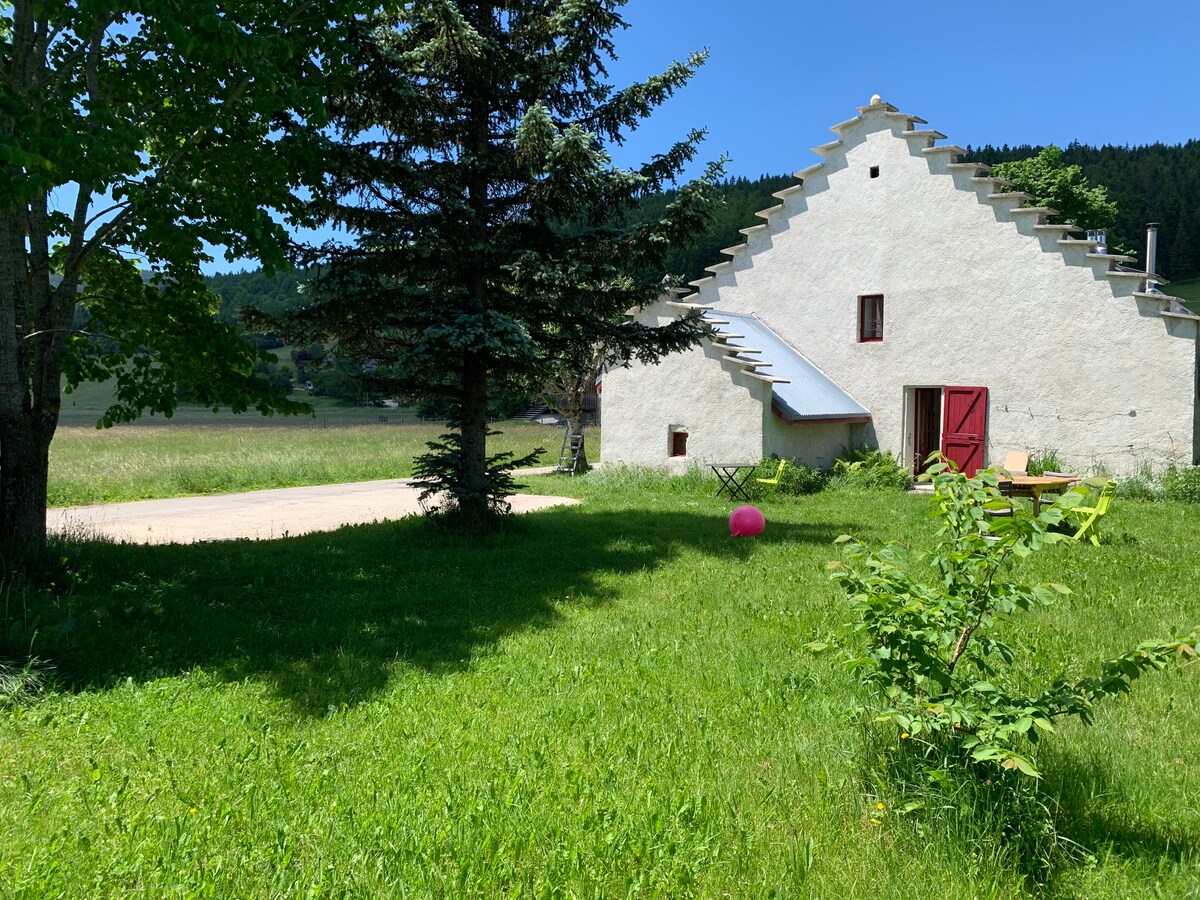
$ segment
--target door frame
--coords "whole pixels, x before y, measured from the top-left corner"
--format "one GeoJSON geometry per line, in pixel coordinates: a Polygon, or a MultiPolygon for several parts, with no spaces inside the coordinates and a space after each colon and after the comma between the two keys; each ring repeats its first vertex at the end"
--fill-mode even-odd
{"type": "Polygon", "coordinates": [[[926,391],[937,391],[939,395],[937,415],[937,438],[934,449],[940,449],[944,420],[944,385],[932,384],[917,384],[904,386],[904,436],[902,445],[904,457],[903,464],[916,476],[922,473],[919,470],[923,460],[918,457],[918,412],[920,407],[919,392],[926,391]]]}

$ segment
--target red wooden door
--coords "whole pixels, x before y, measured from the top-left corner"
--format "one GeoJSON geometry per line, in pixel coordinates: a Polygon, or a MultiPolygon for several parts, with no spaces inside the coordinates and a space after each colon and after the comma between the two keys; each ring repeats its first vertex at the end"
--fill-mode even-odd
{"type": "Polygon", "coordinates": [[[987,387],[945,387],[943,397],[943,407],[944,411],[941,453],[969,476],[974,475],[982,467],[987,413],[987,387]]]}

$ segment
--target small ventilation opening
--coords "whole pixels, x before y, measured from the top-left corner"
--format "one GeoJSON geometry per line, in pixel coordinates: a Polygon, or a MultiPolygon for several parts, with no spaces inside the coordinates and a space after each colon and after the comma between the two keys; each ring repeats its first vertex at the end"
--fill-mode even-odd
{"type": "Polygon", "coordinates": [[[871,166],[869,172],[870,178],[874,179],[879,177],[880,173],[880,166],[871,166]]]}
{"type": "Polygon", "coordinates": [[[670,453],[671,457],[686,457],[687,453],[687,445],[688,433],[684,431],[671,431],[671,440],[670,453]]]}

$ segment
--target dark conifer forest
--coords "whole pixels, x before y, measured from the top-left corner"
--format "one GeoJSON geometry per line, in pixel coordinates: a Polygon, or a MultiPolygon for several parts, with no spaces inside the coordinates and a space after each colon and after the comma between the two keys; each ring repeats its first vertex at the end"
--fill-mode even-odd
{"type": "MultiPolygon", "coordinates": [[[[1171,281],[1200,276],[1200,140],[1192,140],[1182,145],[1108,146],[1097,148],[1075,143],[1064,148],[1064,162],[1069,165],[1079,165],[1090,183],[1106,186],[1110,197],[1118,206],[1117,222],[1109,231],[1109,242],[1134,249],[1140,261],[1144,262],[1146,224],[1159,223],[1158,273],[1171,281]]],[[[1041,146],[994,146],[986,145],[968,150],[964,159],[992,164],[1032,157],[1042,150],[1041,146]]]]}

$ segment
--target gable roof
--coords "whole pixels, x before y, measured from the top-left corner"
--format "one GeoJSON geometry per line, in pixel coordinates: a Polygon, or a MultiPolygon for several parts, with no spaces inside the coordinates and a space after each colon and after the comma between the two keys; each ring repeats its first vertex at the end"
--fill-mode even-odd
{"type": "Polygon", "coordinates": [[[827,421],[868,421],[871,414],[842,388],[755,316],[710,309],[702,315],[711,328],[716,346],[732,351],[730,359],[745,366],[753,376],[772,382],[773,409],[788,423],[827,421]]]}
{"type": "Polygon", "coordinates": [[[904,113],[875,95],[867,106],[857,108],[858,115],[831,128],[838,139],[812,149],[826,160],[794,173],[799,183],[772,195],[782,203],[755,213],[766,223],[740,229],[745,241],[719,251],[729,259],[705,268],[710,275],[688,283],[692,290],[672,304],[691,309],[719,302],[718,276],[737,268],[754,266],[757,252],[750,249],[751,239],[756,233],[772,231],[772,223],[788,228],[795,211],[790,198],[810,196],[828,189],[828,163],[846,151],[847,133],[860,126],[871,131],[898,128],[897,137],[905,140],[929,162],[931,178],[949,178],[956,188],[975,195],[981,204],[992,207],[998,220],[1007,221],[1048,253],[1058,253],[1066,265],[1090,270],[1095,277],[1107,279],[1115,299],[1130,297],[1165,319],[1200,319],[1183,305],[1181,299],[1156,290],[1154,284],[1167,284],[1160,276],[1120,265],[1135,260],[1110,253],[1091,239],[1072,236],[1084,229],[1071,225],[1048,223],[1047,218],[1058,214],[1056,209],[1026,205],[1034,198],[1015,189],[1013,182],[990,175],[991,167],[983,163],[957,161],[965,151],[957,145],[936,143],[947,136],[933,129],[915,127],[928,123],[918,116],[904,113]]]}

